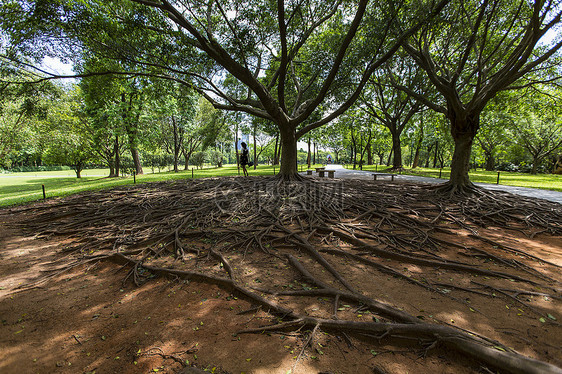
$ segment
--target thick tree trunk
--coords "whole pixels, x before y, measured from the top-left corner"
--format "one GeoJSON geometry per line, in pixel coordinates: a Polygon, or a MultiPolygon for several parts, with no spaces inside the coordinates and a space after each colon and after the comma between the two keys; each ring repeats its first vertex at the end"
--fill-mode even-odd
{"type": "Polygon", "coordinates": [[[142,174],[143,174],[143,170],[139,152],[137,148],[135,147],[131,147],[131,149],[130,149],[134,164],[135,168],[135,172],[137,175],[142,174]]]}
{"type": "Polygon", "coordinates": [[[537,166],[539,162],[539,159],[535,157],[533,159],[531,174],[535,175],[536,173],[537,175],[537,166]]]}
{"type": "Polygon", "coordinates": [[[83,170],[83,166],[81,162],[78,162],[78,163],[74,165],[74,168],[76,175],[77,178],[81,178],[81,171],[83,170]]]}
{"type": "Polygon", "coordinates": [[[390,133],[392,134],[392,136],[393,146],[392,151],[394,155],[393,162],[393,169],[398,169],[402,168],[402,154],[401,149],[400,134],[394,131],[390,133]]]}
{"type": "Polygon", "coordinates": [[[468,134],[464,134],[463,136],[457,136],[455,139],[455,147],[451,165],[450,184],[461,186],[467,186],[471,184],[468,175],[473,137],[468,134]]]}
{"type": "Polygon", "coordinates": [[[373,165],[373,155],[371,147],[371,143],[370,141],[367,145],[367,164],[369,165],[373,165]]]}
{"type": "Polygon", "coordinates": [[[291,179],[298,178],[297,167],[297,143],[296,134],[293,129],[280,129],[281,141],[281,163],[279,173],[278,175],[285,179],[291,179]]]}
{"type": "Polygon", "coordinates": [[[486,154],[485,157],[485,170],[488,171],[493,171],[494,169],[495,164],[495,160],[493,156],[490,154],[486,154]]]}
{"type": "Polygon", "coordinates": [[[433,168],[436,168],[438,159],[438,153],[439,143],[438,140],[435,144],[434,157],[433,164],[433,168]]]}
{"type": "Polygon", "coordinates": [[[455,114],[449,114],[449,118],[451,122],[451,133],[455,143],[455,147],[451,165],[451,171],[449,185],[455,188],[460,188],[472,186],[468,175],[469,171],[472,145],[479,126],[479,115],[466,115],[462,117],[455,114]]]}

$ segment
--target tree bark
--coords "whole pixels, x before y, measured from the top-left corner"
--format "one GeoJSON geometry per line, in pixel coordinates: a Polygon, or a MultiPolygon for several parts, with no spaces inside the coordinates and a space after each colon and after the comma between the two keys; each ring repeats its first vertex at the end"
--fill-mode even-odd
{"type": "Polygon", "coordinates": [[[254,163],[253,167],[255,171],[257,168],[258,159],[257,158],[257,146],[256,137],[257,125],[255,124],[253,129],[253,133],[254,157],[254,163]]]}
{"type": "Polygon", "coordinates": [[[386,166],[389,166],[394,153],[394,149],[392,148],[389,154],[386,164],[386,166]]]}
{"type": "Polygon", "coordinates": [[[137,175],[142,174],[143,174],[143,170],[139,152],[137,148],[132,146],[131,145],[131,149],[130,149],[133,160],[135,167],[135,172],[137,175]]]}
{"type": "Polygon", "coordinates": [[[285,179],[294,179],[298,175],[297,170],[297,143],[296,132],[292,129],[283,128],[282,129],[280,125],[281,145],[281,163],[279,173],[280,176],[285,179]]]}
{"type": "Polygon", "coordinates": [[[177,124],[175,120],[172,115],[173,135],[174,141],[173,145],[174,157],[174,172],[177,173],[179,172],[178,163],[179,165],[179,152],[180,148],[179,133],[177,124]]]}
{"type": "Polygon", "coordinates": [[[316,142],[314,142],[313,145],[314,145],[314,149],[313,164],[316,164],[317,162],[317,158],[318,158],[318,162],[320,162],[319,158],[316,156],[318,155],[317,153],[317,149],[316,142]]]}
{"type": "Polygon", "coordinates": [[[535,157],[533,159],[531,174],[536,175],[537,173],[537,166],[539,162],[539,158],[535,157]]]}
{"type": "Polygon", "coordinates": [[[311,166],[311,156],[312,158],[311,149],[311,140],[312,139],[308,138],[308,143],[307,141],[308,148],[308,152],[307,161],[308,167],[310,170],[311,166]]]}
{"type": "Polygon", "coordinates": [[[393,144],[392,153],[394,154],[393,163],[393,169],[398,169],[402,168],[402,154],[401,149],[400,134],[396,131],[391,131],[393,144]]]}
{"type": "Polygon", "coordinates": [[[485,170],[488,171],[493,171],[494,169],[495,164],[495,160],[492,154],[490,153],[486,153],[485,156],[485,170]]]}
{"type": "Polygon", "coordinates": [[[273,165],[278,165],[279,163],[278,151],[279,139],[279,133],[277,133],[275,139],[275,145],[273,159],[273,165]]]}
{"type": "Polygon", "coordinates": [[[453,113],[448,116],[451,122],[451,132],[455,145],[451,166],[451,171],[449,184],[454,187],[461,187],[472,186],[468,175],[469,171],[472,145],[479,126],[479,114],[459,116],[453,113]]]}
{"type": "Polygon", "coordinates": [[[114,145],[115,159],[115,177],[119,177],[120,169],[120,151],[119,142],[119,138],[116,134],[115,139],[114,145]]]}

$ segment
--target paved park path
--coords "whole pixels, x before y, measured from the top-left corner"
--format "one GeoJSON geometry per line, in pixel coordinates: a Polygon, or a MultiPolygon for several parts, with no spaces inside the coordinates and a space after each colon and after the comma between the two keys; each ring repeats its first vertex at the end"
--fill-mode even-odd
{"type": "MultiPolygon", "coordinates": [[[[562,204],[562,192],[523,187],[519,187],[482,183],[474,183],[477,185],[490,190],[495,190],[509,192],[515,194],[534,198],[538,198],[555,202],[562,204]]],[[[330,164],[325,168],[329,170],[336,170],[335,177],[345,179],[354,179],[373,180],[373,171],[366,171],[345,169],[342,165],[330,164]]],[[[446,179],[405,175],[397,175],[394,180],[402,181],[428,183],[442,183],[446,181],[446,179]]]]}

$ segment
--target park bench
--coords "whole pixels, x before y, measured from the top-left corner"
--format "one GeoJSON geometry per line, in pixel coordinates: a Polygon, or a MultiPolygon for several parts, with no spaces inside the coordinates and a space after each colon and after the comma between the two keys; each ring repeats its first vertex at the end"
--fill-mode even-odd
{"type": "Polygon", "coordinates": [[[319,170],[318,173],[319,173],[319,177],[324,177],[326,172],[328,173],[328,177],[330,178],[334,178],[335,170],[319,170]]]}
{"type": "Polygon", "coordinates": [[[307,169],[307,175],[312,175],[314,170],[310,169],[307,169]]]}
{"type": "Polygon", "coordinates": [[[325,167],[319,167],[315,168],[316,172],[319,173],[320,171],[324,171],[325,169],[325,167]]]}
{"type": "Polygon", "coordinates": [[[383,177],[385,176],[389,176],[391,177],[391,181],[393,181],[396,174],[380,173],[373,173],[374,180],[377,180],[377,176],[383,177]]]}

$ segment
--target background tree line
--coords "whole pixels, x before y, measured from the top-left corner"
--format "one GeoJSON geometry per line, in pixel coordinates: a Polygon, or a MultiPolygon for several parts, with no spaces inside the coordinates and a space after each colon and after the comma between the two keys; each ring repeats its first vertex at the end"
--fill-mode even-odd
{"type": "Polygon", "coordinates": [[[533,118],[534,105],[522,105],[531,95],[527,90],[556,82],[560,77],[558,52],[562,45],[560,38],[545,39],[547,33],[559,25],[562,13],[559,1],[481,1],[461,0],[385,2],[288,2],[266,3],[255,1],[203,4],[189,1],[84,1],[8,0],[0,7],[3,23],[1,56],[4,82],[32,82],[36,85],[59,76],[42,71],[35,63],[48,54],[74,61],[85,103],[83,119],[98,118],[67,126],[89,126],[83,133],[99,133],[95,149],[117,174],[121,166],[120,150],[128,150],[135,173],[142,173],[140,150],[165,148],[177,171],[180,158],[185,163],[198,152],[194,147],[222,149],[219,141],[209,142],[208,136],[218,134],[219,120],[208,119],[204,137],[199,139],[187,124],[189,118],[203,111],[188,111],[191,95],[203,96],[215,109],[227,111],[232,115],[220,114],[225,125],[242,117],[256,140],[259,122],[265,123],[261,131],[276,139],[273,160],[281,159],[280,176],[291,179],[297,171],[297,142],[338,142],[337,136],[330,140],[328,125],[339,126],[338,134],[346,131],[345,142],[338,145],[355,166],[370,162],[374,154],[397,168],[403,167],[402,137],[414,137],[412,163],[426,152],[442,165],[451,164],[451,190],[471,188],[467,170],[480,156],[475,144],[483,148],[490,166],[502,146],[486,141],[494,137],[482,118],[501,127],[505,136],[515,126],[522,148],[531,154],[535,172],[542,161],[556,152],[558,137],[554,131],[546,145],[537,146],[532,137],[556,126],[542,114],[533,118]],[[383,142],[371,122],[382,124],[390,133],[392,157],[382,156],[383,142]],[[508,108],[513,117],[491,118],[495,104],[508,108]],[[519,92],[508,105],[502,104],[509,92],[519,92]],[[423,110],[435,112],[423,120],[417,120],[423,110]],[[427,140],[430,135],[443,133],[443,139],[427,140]],[[412,130],[410,122],[425,123],[412,130]],[[157,136],[159,129],[168,135],[157,136]],[[101,131],[107,122],[109,131],[101,131]]]}

